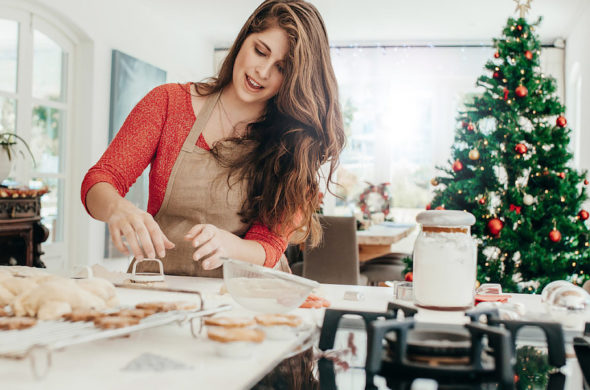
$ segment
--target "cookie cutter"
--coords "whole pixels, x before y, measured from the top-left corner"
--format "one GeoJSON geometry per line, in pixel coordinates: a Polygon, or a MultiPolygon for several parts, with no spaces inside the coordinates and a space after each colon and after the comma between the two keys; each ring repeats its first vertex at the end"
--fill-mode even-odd
{"type": "Polygon", "coordinates": [[[152,258],[145,258],[143,259],[136,259],[133,265],[130,280],[134,282],[144,283],[147,282],[160,282],[164,281],[164,276],[163,265],[160,259],[152,258]],[[137,265],[142,262],[157,262],[159,266],[159,273],[151,272],[136,272],[137,265]]]}

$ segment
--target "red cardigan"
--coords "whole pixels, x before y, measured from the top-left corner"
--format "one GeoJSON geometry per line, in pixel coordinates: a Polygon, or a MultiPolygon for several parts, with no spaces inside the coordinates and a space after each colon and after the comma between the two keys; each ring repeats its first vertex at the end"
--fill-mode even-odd
{"type": "MultiPolygon", "coordinates": [[[[86,196],[89,189],[98,182],[108,182],[123,196],[127,193],[130,187],[149,164],[151,164],[149,176],[149,194],[147,210],[150,214],[155,216],[162,204],[169,177],[180,150],[194,123],[195,117],[191,102],[190,83],[184,85],[176,84],[167,84],[156,87],[151,91],[134,107],[121,128],[101,158],[87,173],[82,183],[81,190],[82,202],[86,208],[86,196]]],[[[264,247],[266,258],[264,266],[273,267],[287,247],[287,239],[272,232],[267,226],[254,222],[243,238],[256,241],[264,247]]],[[[196,145],[206,150],[211,150],[201,134],[196,145]]]]}

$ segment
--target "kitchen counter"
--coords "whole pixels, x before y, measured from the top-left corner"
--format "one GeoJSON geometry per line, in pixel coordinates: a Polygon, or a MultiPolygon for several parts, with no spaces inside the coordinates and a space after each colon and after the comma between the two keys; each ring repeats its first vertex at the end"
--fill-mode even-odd
{"type": "MultiPolygon", "coordinates": [[[[168,388],[181,389],[222,389],[226,390],[250,388],[309,337],[309,333],[284,341],[266,340],[256,348],[250,359],[234,359],[218,357],[214,350],[214,343],[208,340],[203,332],[197,339],[192,337],[189,324],[180,325],[172,324],[133,333],[127,337],[103,340],[72,346],[52,353],[50,370],[43,379],[35,380],[28,360],[18,360],[0,359],[0,387],[7,389],[64,389],[69,388],[92,389],[168,388]]],[[[334,307],[380,311],[385,310],[392,291],[387,288],[323,285],[316,292],[332,301],[334,307]],[[358,302],[342,300],[345,290],[353,290],[362,293],[365,299],[358,302]]],[[[169,287],[200,291],[203,296],[206,308],[228,303],[234,306],[229,315],[243,315],[252,316],[256,314],[240,307],[229,294],[219,295],[222,279],[167,276],[166,283],[169,287]]],[[[141,301],[158,300],[196,300],[196,296],[191,294],[149,291],[118,288],[117,292],[122,305],[133,305],[141,301]]],[[[321,324],[323,310],[297,309],[293,313],[300,315],[311,325],[309,329],[321,324]]]]}
{"type": "MultiPolygon", "coordinates": [[[[303,334],[286,341],[275,341],[267,340],[255,350],[251,358],[245,359],[220,358],[215,353],[213,343],[203,334],[193,339],[188,323],[182,326],[172,324],[138,332],[127,337],[97,341],[70,347],[53,353],[48,374],[41,381],[34,378],[28,361],[0,359],[0,387],[8,389],[64,389],[69,388],[92,389],[168,388],[179,389],[222,389],[226,390],[250,388],[308,339],[309,333],[303,334]]],[[[330,285],[321,285],[315,292],[331,301],[332,308],[381,312],[386,310],[388,302],[392,300],[393,292],[391,288],[377,287],[330,285]],[[360,297],[357,301],[343,299],[347,291],[349,296],[360,297]]],[[[166,276],[167,287],[201,291],[207,308],[227,303],[234,306],[228,315],[251,316],[256,314],[240,307],[229,294],[219,295],[222,279],[166,276]]],[[[196,300],[196,295],[117,288],[121,304],[129,306],[142,301],[157,300],[196,300]]],[[[531,314],[541,316],[543,311],[539,296],[513,294],[512,300],[524,303],[531,314]]],[[[321,325],[323,318],[323,309],[296,309],[293,313],[302,316],[312,329],[321,325]]]]}

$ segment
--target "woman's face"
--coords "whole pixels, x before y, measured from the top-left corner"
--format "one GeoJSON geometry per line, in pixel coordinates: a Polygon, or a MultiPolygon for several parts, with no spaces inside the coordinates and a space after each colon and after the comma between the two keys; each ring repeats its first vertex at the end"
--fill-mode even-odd
{"type": "Polygon", "coordinates": [[[278,27],[272,27],[258,33],[252,33],[246,38],[239,51],[234,64],[232,81],[238,97],[246,103],[264,103],[277,94],[283,81],[284,59],[289,49],[288,37],[285,31],[278,27]]]}

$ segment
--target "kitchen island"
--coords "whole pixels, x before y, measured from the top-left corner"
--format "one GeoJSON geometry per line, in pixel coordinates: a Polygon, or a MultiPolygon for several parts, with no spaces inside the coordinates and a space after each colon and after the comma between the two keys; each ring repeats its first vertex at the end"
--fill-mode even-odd
{"type": "MultiPolygon", "coordinates": [[[[92,389],[166,388],[183,389],[239,389],[250,388],[287,356],[295,352],[303,344],[310,342],[310,338],[321,324],[323,309],[296,309],[293,313],[302,316],[308,325],[307,330],[288,340],[282,341],[266,340],[256,348],[249,359],[217,357],[214,343],[206,338],[205,332],[201,332],[197,338],[192,337],[189,324],[172,324],[140,331],[128,336],[69,346],[62,350],[52,352],[47,373],[41,380],[34,377],[29,360],[0,359],[0,387],[4,389],[64,389],[69,388],[92,389]]],[[[330,300],[334,307],[380,311],[385,310],[392,291],[388,288],[324,285],[317,292],[330,300]],[[344,291],[360,291],[364,296],[364,300],[357,302],[343,300],[344,291]]],[[[227,294],[220,294],[222,279],[165,276],[167,287],[198,291],[202,294],[206,309],[225,304],[232,304],[232,310],[221,315],[250,316],[257,314],[242,308],[227,294]]],[[[198,296],[191,294],[116,288],[122,305],[131,305],[145,301],[172,300],[198,301],[198,296]]],[[[35,354],[37,369],[41,374],[44,370],[46,355],[42,350],[35,354]]]]}
{"type": "MultiPolygon", "coordinates": [[[[67,389],[71,388],[90,389],[170,388],[177,389],[247,389],[254,386],[286,358],[296,354],[317,343],[317,336],[323,320],[324,309],[297,309],[292,312],[301,316],[308,325],[306,330],[287,340],[276,341],[266,340],[255,348],[250,359],[217,357],[214,343],[208,340],[202,331],[196,339],[192,336],[189,324],[171,324],[134,333],[129,336],[97,341],[68,347],[51,353],[51,360],[46,376],[37,380],[32,373],[30,361],[0,358],[0,387],[4,389],[67,389]]],[[[385,312],[393,296],[392,288],[336,285],[322,285],[314,292],[332,302],[332,308],[359,311],[385,312]]],[[[240,307],[228,294],[219,294],[223,281],[218,279],[166,276],[166,285],[172,288],[199,291],[203,296],[206,309],[226,304],[232,305],[232,309],[222,315],[243,316],[252,316],[256,314],[240,307]]],[[[117,292],[122,305],[131,305],[144,301],[167,300],[197,300],[195,294],[152,291],[118,288],[117,292]]],[[[354,367],[347,371],[340,371],[335,377],[340,388],[363,389],[364,370],[354,367]]],[[[363,338],[358,321],[347,321],[339,341],[346,340],[351,331],[355,333],[361,353],[354,359],[361,367],[363,363],[363,338]]],[[[533,316],[542,316],[543,308],[539,296],[513,294],[512,300],[524,303],[533,316]]],[[[581,388],[581,377],[574,358],[570,370],[577,371],[577,375],[568,379],[568,389],[581,388]]],[[[43,371],[45,355],[41,353],[37,358],[37,370],[43,371]]],[[[572,333],[581,333],[581,329],[574,329],[572,333]]]]}

